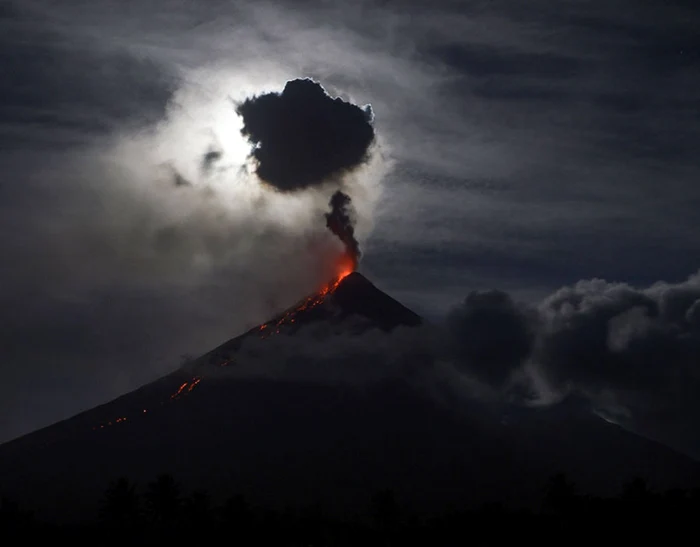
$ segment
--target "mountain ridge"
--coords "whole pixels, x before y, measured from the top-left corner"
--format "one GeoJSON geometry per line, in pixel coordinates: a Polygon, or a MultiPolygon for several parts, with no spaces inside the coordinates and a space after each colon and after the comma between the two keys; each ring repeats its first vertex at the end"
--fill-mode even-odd
{"type": "Polygon", "coordinates": [[[0,446],[0,493],[24,501],[48,518],[73,519],[94,513],[95,503],[110,480],[124,475],[142,483],[168,471],[189,488],[206,488],[215,495],[241,493],[256,503],[319,504],[342,511],[356,510],[377,490],[389,488],[418,509],[431,510],[441,505],[500,501],[529,506],[537,502],[542,484],[551,475],[562,470],[594,492],[606,492],[633,475],[641,475],[660,487],[686,485],[700,477],[700,464],[662,446],[572,408],[559,414],[556,409],[524,410],[508,423],[499,412],[488,412],[473,402],[458,410],[402,378],[384,379],[361,386],[262,377],[250,378],[211,374],[236,366],[236,353],[245,341],[275,336],[294,341],[305,327],[319,325],[331,331],[360,336],[370,330],[382,337],[395,327],[418,327],[420,317],[375,287],[360,274],[351,274],[333,283],[269,321],[224,343],[191,364],[114,400],[0,446]]]}
{"type": "MultiPolygon", "coordinates": [[[[373,329],[377,329],[388,332],[398,327],[416,327],[424,324],[423,318],[379,289],[359,272],[353,271],[342,276],[323,287],[320,291],[300,300],[270,320],[249,329],[240,335],[228,340],[206,353],[196,360],[200,366],[204,361],[221,366],[227,366],[231,359],[230,353],[237,351],[245,340],[252,337],[264,338],[279,334],[292,335],[301,328],[319,322],[327,322],[332,325],[340,326],[340,330],[357,334],[373,329]],[[360,318],[360,323],[347,324],[353,318],[360,318]]],[[[191,364],[184,367],[193,371],[191,364]]]]}

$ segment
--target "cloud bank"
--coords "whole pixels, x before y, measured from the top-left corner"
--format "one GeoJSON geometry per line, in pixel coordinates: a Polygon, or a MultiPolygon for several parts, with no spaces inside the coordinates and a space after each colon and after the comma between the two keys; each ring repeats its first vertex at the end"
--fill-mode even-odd
{"type": "Polygon", "coordinates": [[[679,284],[661,282],[642,288],[598,279],[583,280],[554,292],[536,304],[519,303],[508,293],[496,290],[471,292],[442,322],[413,328],[399,327],[388,334],[378,330],[367,330],[360,317],[345,325],[341,331],[329,324],[306,325],[292,335],[283,334],[261,340],[255,337],[245,340],[232,365],[220,373],[227,376],[259,376],[292,380],[364,385],[389,379],[412,382],[415,387],[443,400],[475,400],[508,406],[542,406],[555,404],[570,396],[589,401],[591,410],[626,427],[665,441],[691,454],[699,455],[698,435],[687,434],[700,415],[700,407],[696,395],[700,389],[700,271],[679,284]]]}
{"type": "Polygon", "coordinates": [[[549,404],[572,394],[589,400],[593,409],[611,420],[667,442],[696,456],[700,455],[700,438],[691,432],[700,415],[700,408],[696,395],[700,389],[700,278],[699,272],[680,283],[658,282],[643,288],[597,279],[583,280],[554,292],[535,305],[518,304],[506,293],[494,291],[472,293],[453,311],[447,324],[458,357],[454,362],[463,371],[509,399],[530,405],[549,404]]]}

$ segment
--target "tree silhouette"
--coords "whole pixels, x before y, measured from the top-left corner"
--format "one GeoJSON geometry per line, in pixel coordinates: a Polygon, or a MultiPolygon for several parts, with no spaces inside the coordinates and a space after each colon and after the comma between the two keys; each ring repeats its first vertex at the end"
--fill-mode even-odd
{"type": "Polygon", "coordinates": [[[0,533],[20,530],[24,531],[35,528],[37,524],[31,511],[25,511],[16,501],[3,497],[0,500],[0,533]]]}
{"type": "Polygon", "coordinates": [[[399,504],[391,490],[383,490],[372,496],[369,514],[361,515],[326,513],[320,505],[302,508],[291,504],[281,511],[268,506],[249,506],[241,495],[229,499],[223,506],[215,507],[208,493],[199,490],[183,497],[177,482],[171,475],[162,475],[148,485],[142,499],[134,484],[123,477],[110,483],[100,500],[100,523],[87,521],[74,525],[41,521],[15,503],[0,498],[0,536],[40,543],[49,538],[53,541],[83,544],[88,540],[97,545],[122,545],[126,542],[148,545],[206,545],[219,543],[222,534],[239,545],[373,545],[385,547],[399,545],[501,545],[535,537],[539,546],[561,545],[563,540],[574,545],[591,545],[603,538],[618,538],[627,543],[684,543],[697,532],[696,517],[700,508],[700,488],[653,491],[642,478],[631,481],[614,498],[577,494],[575,485],[562,473],[551,478],[547,484],[541,513],[493,501],[478,507],[453,504],[424,514],[411,512],[408,505],[399,504]],[[143,498],[145,513],[139,510],[143,498]]]}
{"type": "Polygon", "coordinates": [[[10,523],[17,519],[21,512],[17,503],[4,497],[0,498],[0,523],[4,525],[5,524],[10,523]]]}
{"type": "Polygon", "coordinates": [[[122,477],[111,483],[105,493],[100,506],[100,517],[106,523],[118,527],[130,527],[135,525],[139,519],[140,515],[139,498],[136,492],[136,487],[126,478],[122,477]]]}
{"type": "Polygon", "coordinates": [[[211,499],[207,492],[200,490],[196,490],[184,500],[184,516],[189,529],[196,530],[208,525],[211,520],[211,499]]]}
{"type": "Polygon", "coordinates": [[[226,524],[241,531],[246,532],[250,530],[254,524],[253,520],[254,516],[252,509],[246,500],[242,495],[236,495],[227,499],[221,510],[221,518],[226,524]]]}
{"type": "Polygon", "coordinates": [[[647,503],[652,498],[652,493],[647,483],[643,478],[637,477],[623,486],[622,497],[624,501],[630,502],[636,505],[641,505],[647,503]]]}
{"type": "Polygon", "coordinates": [[[374,494],[371,501],[372,515],[373,521],[380,541],[387,545],[391,544],[394,535],[398,527],[399,521],[399,506],[392,490],[382,490],[374,494]]]}
{"type": "Polygon", "coordinates": [[[577,502],[576,487],[574,483],[563,473],[559,473],[550,478],[545,488],[545,492],[543,505],[544,510],[553,514],[562,515],[570,514],[573,510],[577,502]]]}
{"type": "Polygon", "coordinates": [[[147,513],[151,521],[158,526],[174,525],[177,521],[180,515],[181,505],[180,488],[172,475],[168,474],[162,474],[153,482],[149,484],[145,496],[147,513]]]}

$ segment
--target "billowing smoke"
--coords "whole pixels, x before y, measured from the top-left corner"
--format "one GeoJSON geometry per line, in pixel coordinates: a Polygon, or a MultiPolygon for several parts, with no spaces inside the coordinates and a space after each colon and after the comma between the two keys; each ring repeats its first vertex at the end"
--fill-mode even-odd
{"type": "Polygon", "coordinates": [[[347,256],[353,261],[353,267],[356,267],[361,255],[358,242],[354,234],[354,225],[353,212],[351,206],[351,200],[348,195],[339,190],[332,195],[329,204],[331,211],[325,214],[327,227],[333,233],[342,241],[345,246],[347,256]]]}
{"type": "Polygon", "coordinates": [[[455,361],[459,367],[467,370],[478,379],[490,385],[502,385],[507,381],[514,370],[521,366],[524,360],[528,359],[534,349],[536,322],[536,314],[522,305],[517,304],[507,293],[497,290],[473,291],[466,297],[461,305],[456,307],[450,312],[446,325],[449,352],[456,357],[455,361]]]}
{"type": "Polygon", "coordinates": [[[449,316],[447,329],[452,361],[459,370],[499,393],[527,404],[549,404],[570,395],[586,398],[596,411],[615,421],[671,443],[682,439],[681,449],[700,455],[700,434],[687,428],[700,417],[697,395],[700,389],[700,272],[679,283],[659,282],[643,288],[598,279],[584,280],[556,291],[536,305],[517,304],[507,293],[495,291],[471,293],[449,316]]]}
{"type": "MultiPolygon", "coordinates": [[[[267,185],[281,192],[294,192],[329,184],[346,185],[346,175],[367,162],[375,134],[372,124],[373,114],[369,105],[362,108],[338,98],[331,98],[320,84],[309,79],[298,79],[287,82],[281,93],[267,93],[249,98],[238,104],[237,111],[243,121],[241,132],[254,145],[250,155],[255,161],[255,174],[267,185]]],[[[326,213],[326,226],[341,240],[355,268],[360,258],[359,244],[355,236],[355,217],[350,196],[338,189],[330,199],[330,213],[326,213]]]]}
{"type": "Polygon", "coordinates": [[[256,173],[261,180],[280,191],[289,192],[320,185],[367,162],[369,150],[376,136],[372,124],[373,115],[370,105],[362,108],[337,98],[331,98],[320,84],[308,79],[297,79],[287,82],[282,93],[267,93],[247,99],[238,105],[237,110],[243,121],[242,134],[247,137],[254,146],[251,154],[256,161],[256,173]]]}
{"type": "Polygon", "coordinates": [[[622,406],[628,397],[664,393],[678,397],[691,385],[698,387],[700,375],[700,273],[677,285],[658,282],[648,288],[636,288],[623,283],[612,283],[599,279],[578,281],[575,285],[561,288],[534,306],[516,303],[508,294],[499,291],[473,292],[450,314],[447,324],[450,339],[463,370],[499,389],[514,381],[525,366],[535,370],[552,391],[565,392],[578,391],[596,399],[613,394],[622,406]]]}

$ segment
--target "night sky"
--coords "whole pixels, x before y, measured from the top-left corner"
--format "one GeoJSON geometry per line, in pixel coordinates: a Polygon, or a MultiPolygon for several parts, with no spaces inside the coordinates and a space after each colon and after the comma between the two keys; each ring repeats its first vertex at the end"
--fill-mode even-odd
{"type": "MultiPolygon", "coordinates": [[[[362,146],[350,163],[361,165],[340,188],[351,188],[353,229],[363,255],[358,269],[382,289],[449,333],[450,360],[492,394],[513,393],[513,379],[528,376],[528,404],[547,404],[574,390],[589,399],[600,413],[697,456],[700,376],[700,33],[700,16],[694,2],[576,1],[333,2],[176,2],[11,0],[0,7],[0,441],[8,440],[112,399],[177,368],[187,355],[198,355],[293,304],[328,279],[329,258],[342,244],[326,227],[330,193],[281,173],[256,171],[247,158],[253,146],[242,133],[246,99],[282,92],[290,79],[313,78],[331,96],[353,104],[362,146]]],[[[331,176],[316,164],[313,177],[331,176]]]]}

